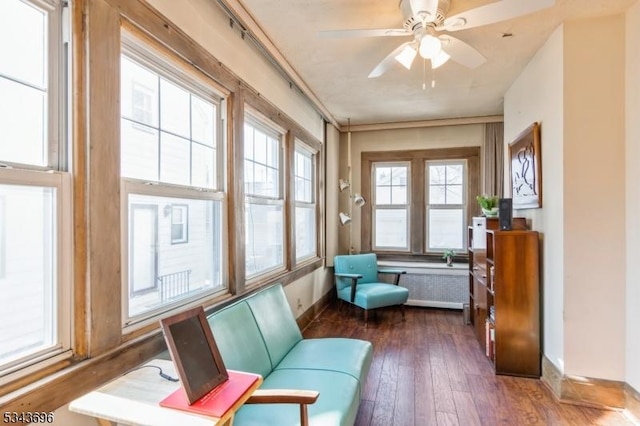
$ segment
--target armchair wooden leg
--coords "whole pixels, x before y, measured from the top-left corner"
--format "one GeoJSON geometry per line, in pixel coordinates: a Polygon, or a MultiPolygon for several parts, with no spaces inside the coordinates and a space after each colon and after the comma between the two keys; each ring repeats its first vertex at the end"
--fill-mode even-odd
{"type": "Polygon", "coordinates": [[[365,308],[364,312],[365,328],[368,324],[368,310],[366,309],[365,308]]]}
{"type": "Polygon", "coordinates": [[[406,305],[402,304],[401,305],[402,321],[406,321],[405,316],[405,306],[406,305]]]}

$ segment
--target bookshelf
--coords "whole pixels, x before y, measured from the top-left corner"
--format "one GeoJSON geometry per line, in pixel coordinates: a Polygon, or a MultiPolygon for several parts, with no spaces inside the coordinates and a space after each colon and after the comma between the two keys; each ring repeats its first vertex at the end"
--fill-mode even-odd
{"type": "Polygon", "coordinates": [[[527,225],[523,217],[514,219],[513,231],[497,231],[497,221],[486,219],[486,232],[476,227],[469,227],[469,283],[470,317],[474,332],[497,374],[531,377],[540,377],[540,339],[539,294],[538,233],[524,229],[527,225]],[[479,245],[473,243],[473,238],[485,238],[485,248],[473,248],[479,245]]]}

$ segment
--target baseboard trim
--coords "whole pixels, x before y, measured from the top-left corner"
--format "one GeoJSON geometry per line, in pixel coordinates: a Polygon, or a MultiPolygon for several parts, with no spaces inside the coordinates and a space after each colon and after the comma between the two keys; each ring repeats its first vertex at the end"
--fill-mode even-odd
{"type": "Polygon", "coordinates": [[[625,399],[625,406],[626,414],[635,424],[640,424],[640,393],[629,385],[628,383],[625,383],[624,389],[625,399]]]}
{"type": "Polygon", "coordinates": [[[578,376],[571,376],[563,375],[552,362],[543,356],[542,359],[542,381],[549,387],[560,402],[602,409],[621,410],[627,408],[628,392],[625,391],[627,387],[631,389],[625,382],[591,378],[578,376]]]}
{"type": "Polygon", "coordinates": [[[296,320],[300,329],[303,330],[310,325],[312,321],[332,302],[336,299],[335,291],[330,290],[317,301],[308,309],[301,315],[296,320]]]}
{"type": "Polygon", "coordinates": [[[426,300],[408,299],[405,305],[409,306],[424,307],[439,308],[454,309],[461,310],[463,307],[463,303],[451,302],[432,301],[426,300]]]}

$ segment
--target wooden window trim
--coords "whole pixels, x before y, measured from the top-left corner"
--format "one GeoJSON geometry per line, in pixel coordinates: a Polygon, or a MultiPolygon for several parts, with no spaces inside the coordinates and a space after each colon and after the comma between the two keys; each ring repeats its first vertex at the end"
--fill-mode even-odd
{"type": "MultiPolygon", "coordinates": [[[[478,213],[477,205],[474,201],[474,196],[480,193],[480,147],[462,147],[458,148],[442,148],[423,150],[389,151],[361,152],[361,184],[363,196],[367,199],[372,199],[372,184],[371,177],[373,164],[379,162],[395,162],[404,161],[410,163],[410,178],[412,185],[409,208],[410,228],[410,249],[408,254],[396,251],[375,251],[381,259],[421,261],[435,260],[441,256],[425,252],[425,196],[426,192],[425,187],[426,161],[439,160],[466,159],[467,163],[468,182],[466,198],[467,207],[467,222],[471,224],[471,218],[478,213]]],[[[367,203],[361,210],[361,252],[372,252],[372,203],[367,203]]]]}

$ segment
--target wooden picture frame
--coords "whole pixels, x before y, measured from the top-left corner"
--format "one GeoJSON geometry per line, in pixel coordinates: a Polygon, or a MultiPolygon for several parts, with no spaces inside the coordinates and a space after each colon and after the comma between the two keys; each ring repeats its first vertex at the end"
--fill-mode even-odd
{"type": "Polygon", "coordinates": [[[228,380],[228,373],[219,350],[216,344],[211,330],[202,307],[196,307],[164,319],[160,321],[162,330],[173,362],[188,400],[192,404],[219,385],[228,380]]]}
{"type": "Polygon", "coordinates": [[[538,208],[542,207],[542,188],[540,124],[535,122],[518,135],[509,145],[509,170],[511,190],[511,196],[513,200],[513,209],[523,209],[538,208]]]}

